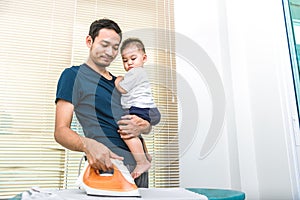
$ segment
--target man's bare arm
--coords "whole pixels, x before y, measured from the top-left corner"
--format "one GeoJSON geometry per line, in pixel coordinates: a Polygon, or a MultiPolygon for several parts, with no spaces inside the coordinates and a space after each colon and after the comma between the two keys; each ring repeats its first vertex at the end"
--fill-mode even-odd
{"type": "Polygon", "coordinates": [[[95,169],[101,169],[105,171],[112,168],[112,163],[110,158],[120,159],[124,159],[122,157],[118,156],[112,152],[104,145],[92,139],[86,138],[81,136],[70,128],[71,123],[73,115],[74,107],[71,103],[63,100],[58,100],[56,107],[55,129],[54,136],[56,141],[63,146],[71,150],[76,151],[85,152],[90,165],[95,169]]]}
{"type": "Polygon", "coordinates": [[[56,105],[55,128],[54,136],[56,141],[60,144],[66,148],[75,151],[85,152],[84,144],[80,135],[78,135],[75,131],[71,130],[70,126],[71,124],[73,115],[74,107],[71,103],[63,100],[58,100],[57,104],[56,105]]]}

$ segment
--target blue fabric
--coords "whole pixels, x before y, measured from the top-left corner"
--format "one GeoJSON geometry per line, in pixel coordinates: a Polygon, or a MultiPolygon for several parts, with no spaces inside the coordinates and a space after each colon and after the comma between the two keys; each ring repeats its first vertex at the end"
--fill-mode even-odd
{"type": "Polygon", "coordinates": [[[120,118],[124,111],[121,106],[120,99],[121,95],[116,89],[114,83],[116,77],[112,75],[113,79],[109,80],[106,79],[85,64],[68,68],[63,71],[57,85],[56,102],[61,99],[71,102],[74,106],[74,110],[77,118],[83,128],[83,131],[86,137],[94,139],[102,143],[119,155],[125,158],[124,164],[135,165],[135,161],[132,156],[126,144],[117,132],[118,128],[117,122],[120,118]]]}
{"type": "Polygon", "coordinates": [[[13,197],[8,199],[9,200],[21,200],[22,198],[22,194],[20,193],[21,194],[17,194],[17,195],[13,197]]]}
{"type": "Polygon", "coordinates": [[[155,126],[156,125],[160,122],[161,116],[160,112],[157,107],[153,108],[141,108],[133,106],[132,105],[129,109],[125,110],[124,116],[125,115],[130,114],[135,115],[143,119],[148,121],[151,125],[155,126]]]}
{"type": "Polygon", "coordinates": [[[132,105],[129,109],[129,114],[136,115],[143,119],[148,121],[150,124],[150,119],[149,112],[150,108],[141,108],[133,106],[132,105]]]}
{"type": "Polygon", "coordinates": [[[216,189],[198,188],[186,188],[186,189],[196,193],[201,194],[207,196],[209,200],[244,200],[245,198],[245,193],[240,191],[223,189],[216,189]]]}

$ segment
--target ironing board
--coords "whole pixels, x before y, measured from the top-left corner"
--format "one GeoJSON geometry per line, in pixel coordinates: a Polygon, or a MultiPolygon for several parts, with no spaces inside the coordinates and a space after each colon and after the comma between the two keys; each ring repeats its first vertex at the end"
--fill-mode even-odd
{"type": "MultiPolygon", "coordinates": [[[[114,199],[123,200],[161,200],[209,200],[206,196],[187,190],[183,188],[140,188],[139,190],[142,197],[141,198],[121,197],[108,197],[90,196],[86,195],[86,194],[83,190],[77,189],[54,190],[53,189],[47,190],[48,189],[43,189],[44,192],[50,192],[53,194],[57,195],[57,198],[56,198],[52,196],[50,200],[62,200],[60,199],[67,200],[72,200],[76,199],[85,200],[110,200],[114,199]]],[[[21,194],[18,195],[8,200],[21,200],[21,194]]]]}

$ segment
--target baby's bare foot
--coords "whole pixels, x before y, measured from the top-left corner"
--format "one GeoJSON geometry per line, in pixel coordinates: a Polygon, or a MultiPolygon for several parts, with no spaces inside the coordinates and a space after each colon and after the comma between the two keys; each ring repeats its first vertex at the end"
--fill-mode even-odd
{"type": "Polygon", "coordinates": [[[147,161],[142,163],[137,163],[137,164],[134,170],[131,174],[131,175],[134,179],[138,178],[141,174],[145,172],[151,167],[151,163],[147,161]]]}

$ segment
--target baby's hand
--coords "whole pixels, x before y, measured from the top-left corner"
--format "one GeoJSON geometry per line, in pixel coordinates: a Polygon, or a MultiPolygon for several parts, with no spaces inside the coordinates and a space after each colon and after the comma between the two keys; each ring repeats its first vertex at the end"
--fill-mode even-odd
{"type": "Polygon", "coordinates": [[[115,81],[115,85],[118,86],[120,81],[121,81],[125,78],[122,76],[118,76],[115,81]]]}
{"type": "Polygon", "coordinates": [[[125,78],[122,76],[118,76],[115,81],[115,86],[118,90],[120,93],[125,94],[128,92],[122,88],[119,83],[125,78]]]}

